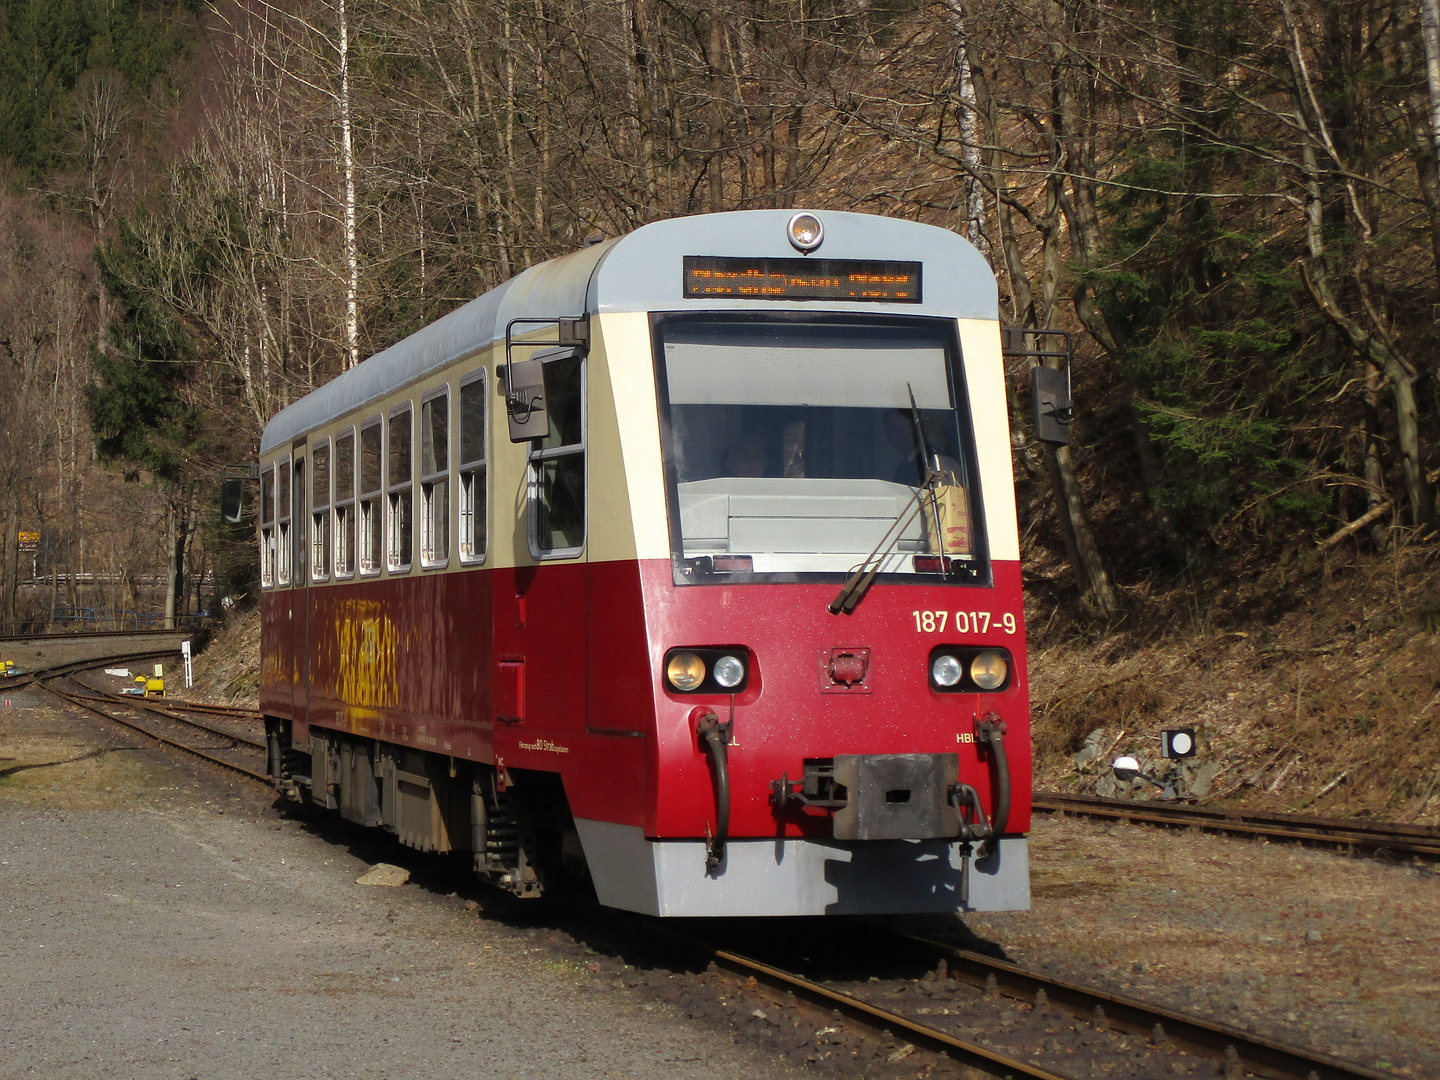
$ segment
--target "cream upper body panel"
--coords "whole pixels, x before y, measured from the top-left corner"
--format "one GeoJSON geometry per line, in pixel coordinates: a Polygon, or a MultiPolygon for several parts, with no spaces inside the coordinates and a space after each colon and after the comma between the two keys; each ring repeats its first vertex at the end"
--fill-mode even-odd
{"type": "Polygon", "coordinates": [[[1001,350],[1000,328],[997,320],[960,319],[958,323],[962,360],[969,399],[990,555],[993,560],[1019,561],[1019,538],[1015,502],[1008,401],[1001,350]]]}
{"type": "MultiPolygon", "coordinates": [[[[337,436],[411,403],[414,420],[425,398],[443,388],[449,403],[449,542],[446,558],[396,572],[384,565],[374,574],[379,578],[534,564],[529,512],[531,447],[507,438],[504,396],[496,392],[498,369],[505,361],[505,337],[517,319],[587,318],[584,499],[587,519],[583,546],[567,557],[598,560],[668,559],[671,553],[650,315],[676,311],[829,312],[924,316],[957,320],[991,558],[1018,559],[1004,374],[1001,361],[996,286],[988,265],[966,241],[943,229],[869,215],[822,212],[827,235],[820,259],[910,259],[924,264],[923,296],[905,304],[683,296],[681,285],[685,255],[795,260],[784,231],[792,211],[750,211],[656,222],[628,235],[532,268],[374,357],[276,415],[262,436],[262,469],[328,440],[332,463],[337,436]],[[487,409],[484,555],[462,563],[454,541],[460,526],[455,467],[459,460],[457,404],[461,383],[484,368],[487,409]]],[[[420,468],[412,459],[412,490],[421,491],[420,468]]],[[[358,576],[329,574],[330,584],[358,576]]],[[[516,340],[529,327],[514,326],[516,340]]]]}

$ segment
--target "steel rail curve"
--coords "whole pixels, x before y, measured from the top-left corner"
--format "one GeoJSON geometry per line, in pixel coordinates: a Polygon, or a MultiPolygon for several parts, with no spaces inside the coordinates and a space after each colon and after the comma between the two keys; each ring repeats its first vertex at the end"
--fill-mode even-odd
{"type": "MultiPolygon", "coordinates": [[[[263,715],[260,710],[233,706],[222,706],[193,702],[179,698],[166,698],[169,707],[176,708],[186,711],[222,715],[229,715],[257,721],[262,719],[263,715]]],[[[120,695],[108,695],[117,699],[120,695]]]]}
{"type": "Polygon", "coordinates": [[[95,659],[85,659],[17,675],[0,677],[0,691],[10,691],[23,688],[44,680],[61,677],[94,668],[176,655],[179,650],[174,647],[128,653],[95,659]]]}
{"type": "MultiPolygon", "coordinates": [[[[137,732],[163,744],[183,751],[267,785],[271,782],[267,774],[253,770],[241,764],[227,760],[205,750],[171,738],[132,720],[128,720],[91,703],[98,699],[85,695],[72,693],[50,686],[47,681],[60,676],[51,672],[37,682],[41,689],[63,700],[137,732]]],[[[157,712],[173,722],[178,722],[230,740],[263,749],[263,743],[176,716],[154,706],[130,701],[116,700],[113,704],[139,711],[157,712]]],[[[92,662],[87,662],[89,667],[99,666],[92,662]]]]}
{"type": "Polygon", "coordinates": [[[950,977],[977,986],[992,988],[1004,996],[1035,1005],[1041,998],[1083,1020],[1096,1016],[1098,1008],[1109,1025],[1140,1035],[1154,1035],[1162,1031],[1165,1039],[1201,1057],[1237,1061],[1241,1069],[1254,1075],[1282,1080],[1394,1080],[1391,1074],[1332,1056],[1292,1046],[1221,1023],[1039,973],[1003,961],[912,935],[899,936],[946,960],[950,977]]]}
{"type": "MultiPolygon", "coordinates": [[[[258,721],[262,715],[258,710],[236,709],[202,706],[177,698],[140,698],[130,695],[97,692],[92,695],[77,695],[90,700],[144,709],[193,726],[206,727],[198,722],[174,714],[178,712],[195,712],[204,715],[230,717],[237,720],[258,721]]],[[[263,740],[254,740],[242,735],[238,736],[212,728],[216,734],[224,734],[261,747],[265,745],[263,740]]]]}
{"type": "Polygon", "coordinates": [[[1172,805],[1149,800],[1143,802],[1053,793],[1037,793],[1032,800],[1035,810],[1183,828],[1195,828],[1234,835],[1360,848],[1440,859],[1440,828],[1385,822],[1370,822],[1270,812],[1211,810],[1200,807],[1172,805]]]}

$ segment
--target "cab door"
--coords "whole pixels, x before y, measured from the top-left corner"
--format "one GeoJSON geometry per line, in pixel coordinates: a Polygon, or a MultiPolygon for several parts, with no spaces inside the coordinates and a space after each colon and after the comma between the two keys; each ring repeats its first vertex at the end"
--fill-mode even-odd
{"type": "Polygon", "coordinates": [[[525,489],[515,537],[516,566],[496,582],[494,609],[494,752],[508,765],[555,772],[577,756],[585,728],[589,576],[586,555],[586,358],[583,349],[566,348],[539,355],[549,432],[536,438],[512,440],[527,446],[525,489]]]}

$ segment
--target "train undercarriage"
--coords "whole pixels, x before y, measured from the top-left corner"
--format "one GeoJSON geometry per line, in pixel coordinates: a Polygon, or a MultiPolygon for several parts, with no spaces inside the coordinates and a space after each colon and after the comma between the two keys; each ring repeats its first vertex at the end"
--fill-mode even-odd
{"type": "Polygon", "coordinates": [[[478,878],[523,899],[537,898],[561,886],[579,887],[589,882],[585,859],[558,774],[506,768],[502,774],[492,766],[312,726],[308,750],[293,745],[291,721],[267,716],[267,769],[280,795],[315,809],[333,811],[355,824],[386,829],[402,843],[423,852],[471,854],[478,878]]]}

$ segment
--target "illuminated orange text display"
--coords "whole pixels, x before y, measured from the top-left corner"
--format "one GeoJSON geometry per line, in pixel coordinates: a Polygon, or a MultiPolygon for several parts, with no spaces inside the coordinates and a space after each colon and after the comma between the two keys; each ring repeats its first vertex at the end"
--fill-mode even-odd
{"type": "Polygon", "coordinates": [[[757,259],[687,256],[684,260],[684,297],[689,298],[726,298],[772,300],[828,300],[895,303],[919,303],[921,299],[921,263],[796,259],[757,259]]]}

